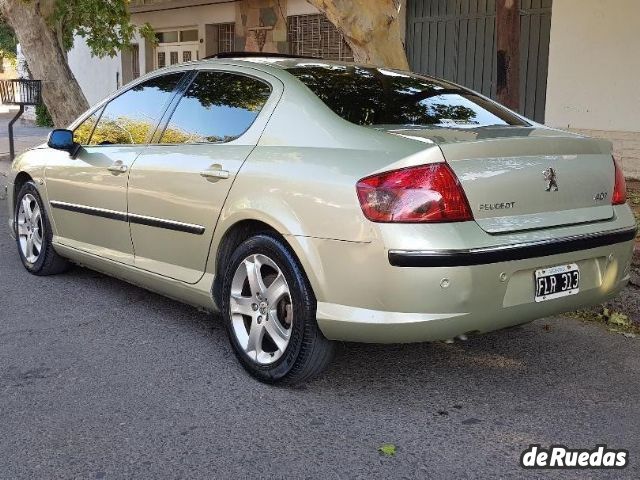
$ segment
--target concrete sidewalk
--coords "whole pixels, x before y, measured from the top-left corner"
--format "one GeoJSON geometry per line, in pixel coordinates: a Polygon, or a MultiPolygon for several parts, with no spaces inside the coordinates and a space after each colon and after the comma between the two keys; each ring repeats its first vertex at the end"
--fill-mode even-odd
{"type": "MultiPolygon", "coordinates": [[[[32,123],[26,120],[19,119],[14,125],[14,138],[16,155],[27,149],[46,142],[47,136],[51,129],[47,128],[37,127],[32,123]]],[[[8,124],[18,111],[12,111],[8,113],[0,112],[0,161],[8,161],[9,149],[8,124]]]]}

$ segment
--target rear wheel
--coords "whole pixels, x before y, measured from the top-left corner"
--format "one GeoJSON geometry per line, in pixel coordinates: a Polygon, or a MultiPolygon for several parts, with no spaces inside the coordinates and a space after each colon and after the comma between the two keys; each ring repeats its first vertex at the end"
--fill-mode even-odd
{"type": "Polygon", "coordinates": [[[14,220],[15,224],[16,241],[20,257],[25,268],[31,273],[37,275],[50,275],[60,273],[68,269],[69,263],[55,252],[52,245],[52,229],[40,196],[34,183],[29,181],[24,184],[20,190],[16,199],[16,204],[14,220]]]}
{"type": "Polygon", "coordinates": [[[269,234],[259,234],[242,243],[236,250],[227,265],[223,279],[222,311],[232,347],[245,369],[259,380],[270,383],[298,383],[318,374],[329,364],[334,352],[334,344],[325,338],[319,329],[316,320],[316,301],[307,279],[298,262],[285,244],[278,238],[269,234]]]}

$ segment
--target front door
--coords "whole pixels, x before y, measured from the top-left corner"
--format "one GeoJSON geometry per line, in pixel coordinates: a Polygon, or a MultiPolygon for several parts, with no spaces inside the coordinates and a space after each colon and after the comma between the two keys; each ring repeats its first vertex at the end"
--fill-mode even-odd
{"type": "Polygon", "coordinates": [[[52,215],[56,229],[58,242],[87,252],[125,263],[133,263],[133,253],[126,218],[126,195],[127,171],[139,153],[139,147],[115,147],[85,146],[74,159],[63,152],[56,152],[52,155],[58,157],[45,168],[45,175],[52,215]]]}
{"type": "Polygon", "coordinates": [[[180,100],[164,130],[158,137],[159,143],[146,149],[135,162],[130,174],[128,196],[131,232],[135,253],[135,265],[140,268],[189,283],[195,283],[203,276],[214,229],[222,207],[235,176],[257,142],[273,102],[263,109],[272,91],[268,83],[247,76],[208,70],[199,73],[180,100]]]}
{"type": "Polygon", "coordinates": [[[155,78],[134,86],[109,102],[104,108],[100,108],[77,126],[74,131],[75,140],[83,146],[75,158],[71,158],[67,153],[55,151],[45,170],[47,190],[59,242],[87,252],[124,263],[133,263],[133,249],[130,236],[127,211],[127,185],[130,169],[138,155],[143,151],[174,94],[175,89],[183,74],[177,73],[155,78]]]}

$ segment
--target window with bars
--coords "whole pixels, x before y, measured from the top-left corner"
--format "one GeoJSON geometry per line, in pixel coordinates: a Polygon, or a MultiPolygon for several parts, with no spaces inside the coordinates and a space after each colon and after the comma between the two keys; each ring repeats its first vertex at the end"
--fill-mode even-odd
{"type": "Polygon", "coordinates": [[[166,66],[166,53],[164,52],[158,52],[157,55],[157,60],[158,68],[162,68],[166,66]]]}
{"type": "Polygon", "coordinates": [[[232,52],[236,49],[234,48],[235,40],[235,23],[225,23],[217,25],[218,37],[218,53],[232,52]]]}
{"type": "Polygon", "coordinates": [[[331,22],[323,14],[313,14],[309,15],[288,16],[288,39],[292,55],[319,57],[332,60],[353,61],[353,54],[343,36],[331,22]]]}
{"type": "Polygon", "coordinates": [[[178,63],[178,52],[174,51],[172,52],[170,52],[170,64],[173,65],[174,65],[178,63]]]}
{"type": "Polygon", "coordinates": [[[131,49],[131,64],[132,78],[135,79],[140,76],[140,69],[139,48],[139,44],[132,44],[131,49]]]}

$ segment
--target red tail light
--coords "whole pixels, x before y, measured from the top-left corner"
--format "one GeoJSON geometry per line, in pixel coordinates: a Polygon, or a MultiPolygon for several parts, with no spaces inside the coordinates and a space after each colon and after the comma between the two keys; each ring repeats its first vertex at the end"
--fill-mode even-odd
{"type": "Polygon", "coordinates": [[[473,219],[471,211],[465,194],[457,178],[448,165],[444,163],[436,163],[387,172],[362,179],[357,184],[357,193],[364,215],[373,222],[390,223],[427,223],[468,221],[473,219]]]}
{"type": "Polygon", "coordinates": [[[626,191],[626,183],[623,171],[616,159],[614,157],[615,177],[615,182],[612,200],[612,205],[618,205],[626,203],[627,198],[626,191]]]}

